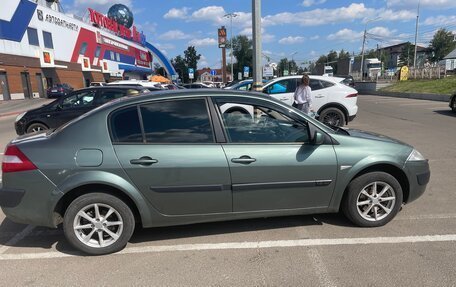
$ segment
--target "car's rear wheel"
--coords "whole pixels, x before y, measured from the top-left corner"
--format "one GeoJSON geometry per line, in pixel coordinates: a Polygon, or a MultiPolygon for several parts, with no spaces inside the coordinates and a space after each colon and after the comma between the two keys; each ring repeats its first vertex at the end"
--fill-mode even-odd
{"type": "Polygon", "coordinates": [[[332,108],[327,108],[323,110],[320,114],[319,119],[321,122],[329,124],[333,126],[340,126],[338,127],[344,126],[344,125],[346,121],[344,113],[339,109],[334,107],[330,107],[332,108]]]}
{"type": "Polygon", "coordinates": [[[384,225],[393,219],[399,211],[403,200],[403,193],[400,183],[392,175],[382,172],[371,172],[355,178],[349,185],[343,203],[342,210],[347,217],[355,224],[362,227],[375,227],[384,225]]]}
{"type": "Polygon", "coordinates": [[[86,253],[93,255],[98,255],[107,254],[119,251],[124,248],[131,236],[134,230],[135,222],[133,214],[130,208],[123,201],[116,197],[108,194],[100,193],[90,193],[76,198],[69,206],[64,215],[64,232],[67,239],[74,247],[86,253]]]}
{"type": "Polygon", "coordinates": [[[27,133],[38,132],[43,131],[48,129],[48,128],[45,124],[39,123],[32,123],[27,129],[27,133]]]}

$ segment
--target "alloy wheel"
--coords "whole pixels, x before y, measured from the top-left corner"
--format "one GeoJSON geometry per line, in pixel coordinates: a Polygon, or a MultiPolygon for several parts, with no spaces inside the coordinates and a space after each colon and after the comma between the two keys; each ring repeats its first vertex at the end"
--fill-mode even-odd
{"type": "Polygon", "coordinates": [[[106,247],[113,244],[118,240],[122,233],[124,223],[122,218],[118,211],[112,207],[105,204],[95,203],[86,206],[79,210],[74,219],[73,226],[74,233],[80,242],[90,247],[97,248],[106,247]]]}
{"type": "Polygon", "coordinates": [[[360,216],[366,220],[371,221],[379,221],[383,219],[389,215],[392,211],[395,205],[396,201],[396,193],[394,189],[389,184],[380,181],[376,181],[369,184],[362,189],[357,198],[357,210],[360,216]]]}

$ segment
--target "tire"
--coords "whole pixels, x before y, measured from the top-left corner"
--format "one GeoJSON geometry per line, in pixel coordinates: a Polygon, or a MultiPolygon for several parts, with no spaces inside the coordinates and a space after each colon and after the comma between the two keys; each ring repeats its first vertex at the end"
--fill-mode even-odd
{"type": "Polygon", "coordinates": [[[26,133],[38,132],[41,131],[49,129],[45,124],[39,123],[34,123],[27,127],[26,133]]]}
{"type": "Polygon", "coordinates": [[[339,108],[330,107],[323,110],[320,114],[319,119],[321,122],[340,127],[344,126],[346,122],[345,115],[339,108]]]}
{"type": "Polygon", "coordinates": [[[403,200],[403,192],[400,184],[392,175],[382,172],[372,172],[360,176],[352,180],[349,185],[342,204],[342,210],[346,217],[356,225],[363,227],[374,227],[383,226],[394,218],[400,210],[403,200]],[[373,194],[374,186],[376,186],[376,191],[374,197],[373,194]]]}
{"type": "Polygon", "coordinates": [[[452,98],[451,104],[451,108],[453,112],[456,112],[456,96],[455,94],[452,98]]]}
{"type": "Polygon", "coordinates": [[[108,194],[100,193],[89,193],[81,196],[77,198],[70,204],[65,213],[63,223],[64,234],[69,242],[77,249],[91,255],[100,255],[112,253],[122,250],[127,244],[133,233],[135,225],[134,215],[131,210],[123,201],[116,197],[108,194]],[[74,228],[77,226],[81,227],[85,228],[74,228]],[[104,217],[110,212],[107,218],[104,217]],[[98,207],[98,217],[96,210],[98,207]],[[79,213],[83,211],[85,215],[79,213]]]}

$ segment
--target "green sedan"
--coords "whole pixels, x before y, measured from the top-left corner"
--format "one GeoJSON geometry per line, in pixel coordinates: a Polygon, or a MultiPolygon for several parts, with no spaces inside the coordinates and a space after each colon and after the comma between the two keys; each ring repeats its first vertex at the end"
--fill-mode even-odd
{"type": "Polygon", "coordinates": [[[394,218],[403,205],[411,202],[423,194],[430,177],[428,161],[414,148],[391,138],[363,131],[328,127],[293,108],[263,94],[244,92],[212,90],[164,92],[116,100],[99,107],[53,131],[37,133],[15,139],[7,146],[3,160],[3,186],[0,191],[0,205],[5,215],[15,222],[56,228],[62,222],[66,238],[78,249],[89,254],[106,254],[121,250],[128,242],[136,225],[144,227],[170,226],[203,222],[290,215],[343,212],[351,222],[360,227],[382,226],[394,218]]]}

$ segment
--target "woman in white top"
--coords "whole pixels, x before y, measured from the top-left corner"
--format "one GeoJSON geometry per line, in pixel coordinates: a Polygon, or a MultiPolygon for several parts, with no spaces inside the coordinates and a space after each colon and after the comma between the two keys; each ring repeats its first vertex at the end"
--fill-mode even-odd
{"type": "Polygon", "coordinates": [[[310,80],[308,75],[303,75],[300,85],[296,88],[296,90],[294,94],[294,106],[298,108],[300,110],[307,114],[312,111],[313,112],[312,106],[311,89],[309,85],[310,80]]]}

